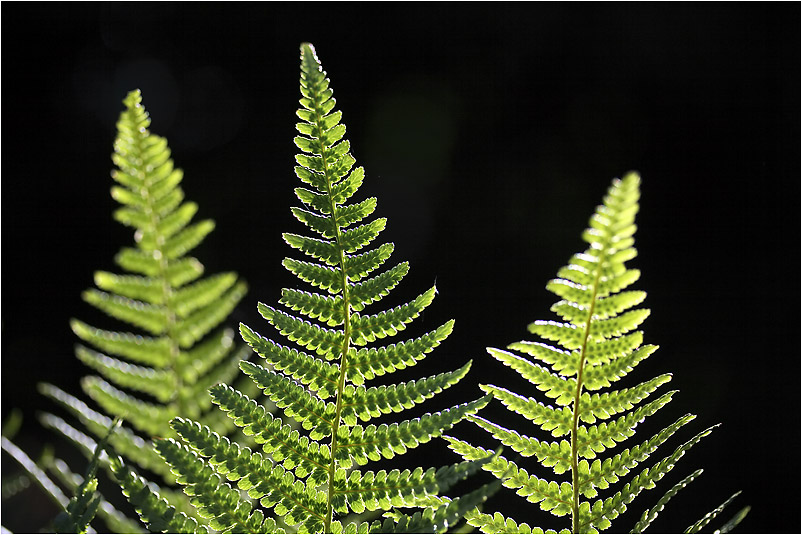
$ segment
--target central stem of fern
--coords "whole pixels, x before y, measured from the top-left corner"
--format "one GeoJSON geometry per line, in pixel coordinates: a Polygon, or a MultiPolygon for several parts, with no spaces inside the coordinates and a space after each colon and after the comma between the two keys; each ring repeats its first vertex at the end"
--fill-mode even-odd
{"type": "MultiPolygon", "coordinates": [[[[141,192],[146,201],[144,210],[149,219],[150,229],[153,233],[156,241],[155,247],[152,253],[159,263],[159,277],[162,288],[162,297],[165,308],[167,325],[165,330],[168,339],[170,355],[170,365],[176,378],[176,393],[180,392],[183,379],[178,369],[180,350],[175,332],[176,323],[176,313],[170,305],[174,290],[168,278],[168,261],[163,249],[165,242],[164,236],[157,231],[161,219],[158,213],[154,208],[155,201],[150,192],[152,184],[150,176],[144,175],[144,187],[141,192]]],[[[177,413],[183,415],[188,414],[184,399],[179,395],[176,400],[177,406],[177,413]]],[[[140,141],[148,135],[147,132],[140,132],[140,141]]],[[[145,150],[140,146],[138,147],[141,153],[145,150]]]]}
{"type": "MultiPolygon", "coordinates": [[[[342,244],[342,235],[337,216],[337,206],[332,193],[332,179],[326,149],[321,142],[321,156],[328,195],[331,217],[333,221],[335,232],[335,240],[338,246],[340,271],[342,279],[343,313],[343,343],[341,348],[340,371],[337,385],[335,414],[332,428],[331,447],[331,461],[328,469],[327,512],[324,521],[324,533],[331,533],[331,525],[333,517],[334,480],[336,469],[337,433],[341,422],[342,400],[346,375],[346,361],[350,348],[350,340],[351,332],[350,319],[351,313],[348,280],[345,263],[345,250],[342,244]]],[[[317,85],[318,79],[309,84],[309,89],[314,92],[315,108],[315,122],[319,132],[323,133],[323,119],[318,101],[319,95],[317,85]]],[[[309,69],[309,72],[319,73],[309,69]]]]}
{"type": "Polygon", "coordinates": [[[583,377],[592,317],[594,313],[597,293],[602,271],[602,266],[604,259],[604,251],[599,255],[599,266],[595,275],[592,288],[592,296],[589,308],[581,349],[577,373],[577,382],[575,395],[573,403],[573,417],[571,431],[571,461],[573,498],[572,503],[572,533],[579,533],[579,485],[578,454],[578,431],[581,395],[583,388],[583,377]]]}

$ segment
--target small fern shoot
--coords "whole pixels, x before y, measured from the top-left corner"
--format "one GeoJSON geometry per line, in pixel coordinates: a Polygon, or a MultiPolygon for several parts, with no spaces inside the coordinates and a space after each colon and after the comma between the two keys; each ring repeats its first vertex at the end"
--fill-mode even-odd
{"type": "MultiPolygon", "coordinates": [[[[534,456],[543,467],[552,469],[556,475],[568,475],[561,481],[542,479],[501,456],[482,466],[502,480],[504,485],[556,516],[570,518],[570,533],[591,533],[607,529],[641,491],[652,488],[688,450],[712,431],[712,427],[695,435],[653,465],[636,473],[613,495],[603,499],[598,496],[624,478],[695,416],[687,414],[641,443],[612,455],[604,453],[634,435],[637,424],[669,403],[675,390],[658,396],[654,393],[672,378],[667,373],[628,388],[605,391],[657,350],[657,346],[643,344],[643,332],[637,329],[650,313],[648,309],[636,308],[646,297],[645,291],[625,290],[639,278],[640,272],[624,265],[637,255],[634,246],[635,218],[638,208],[640,177],[632,173],[614,181],[582,237],[590,247],[573,258],[546,287],[561,299],[550,308],[563,321],[534,321],[528,330],[548,342],[524,341],[512,344],[505,350],[489,348],[489,354],[521,375],[557,406],[550,405],[496,385],[482,384],[481,389],[502,403],[509,410],[531,421],[556,440],[551,441],[524,435],[475,414],[468,418],[522,458],[534,456]]],[[[469,523],[487,533],[543,532],[498,513],[491,515],[474,510],[467,517],[469,523]]],[[[645,512],[635,530],[644,530],[673,495],[696,477],[698,471],[670,490],[653,509],[645,512]]],[[[468,460],[486,457],[490,452],[449,436],[450,447],[468,460]]]]}
{"type": "MultiPolygon", "coordinates": [[[[133,326],[137,332],[121,332],[100,329],[76,319],[71,321],[72,330],[86,345],[76,346],[77,359],[100,374],[83,378],[82,389],[104,412],[97,412],[81,400],[50,384],[40,384],[40,390],[68,411],[96,437],[102,437],[115,416],[132,426],[119,428],[108,440],[115,452],[170,482],[174,479],[167,466],[153,450],[149,438],[174,434],[169,422],[176,415],[201,419],[223,434],[236,428],[213,409],[206,390],[214,384],[232,380],[238,373],[238,362],[251,353],[245,344],[235,345],[233,329],[219,327],[243,297],[247,286],[231,271],[201,278],[205,268],[196,258],[187,255],[215,228],[212,220],[191,223],[198,209],[197,203],[186,201],[180,185],[184,173],[175,167],[165,138],[150,133],[150,119],[141,102],[141,93],[136,89],[124,99],[125,110],[120,115],[112,160],[116,165],[111,196],[123,206],[114,212],[115,220],[134,229],[135,247],[124,247],[114,259],[124,274],[99,271],[94,276],[96,287],[83,292],[82,299],[109,316],[133,326]]],[[[90,455],[95,445],[92,439],[59,417],[47,413],[41,417],[43,424],[59,431],[90,455]]]]}
{"type": "Polygon", "coordinates": [[[435,495],[479,468],[479,464],[463,462],[439,468],[367,471],[358,468],[379,459],[390,459],[430,440],[485,405],[490,396],[401,422],[364,425],[378,417],[407,410],[460,381],[469,370],[470,362],[454,371],[402,383],[368,387],[366,381],[417,364],[452,332],[453,320],[415,339],[379,347],[371,344],[404,330],[435,298],[434,286],[407,304],[369,314],[364,309],[388,295],[410,269],[405,261],[370,278],[390,257],[394,246],[388,242],[366,250],[386,225],[385,218],[366,221],[376,208],[376,198],[350,203],[363,181],[364,169],[355,165],[327,78],[311,44],[301,46],[301,106],[295,143],[303,152],[297,155],[295,172],[305,185],[294,190],[304,207],[291,208],[294,215],[314,236],[286,233],[283,239],[292,247],[309,256],[311,260],[284,259],[284,266],[295,276],[324,292],[284,288],[280,304],[300,315],[259,303],[258,312],[296,347],[278,344],[243,324],[240,335],[268,365],[241,362],[241,368],[285,414],[284,419],[273,416],[248,396],[224,384],[210,389],[214,402],[262,446],[259,452],[240,446],[202,425],[180,417],[172,424],[182,440],[167,439],[156,442],[160,454],[170,463],[196,506],[209,520],[208,528],[219,530],[265,531],[264,516],[225,481],[231,481],[266,508],[273,508],[276,519],[303,532],[338,532],[443,530],[484,499],[493,488],[485,487],[455,500],[435,495]],[[400,507],[425,507],[412,515],[394,512],[383,521],[368,523],[348,520],[347,513],[378,512],[400,507]]]}

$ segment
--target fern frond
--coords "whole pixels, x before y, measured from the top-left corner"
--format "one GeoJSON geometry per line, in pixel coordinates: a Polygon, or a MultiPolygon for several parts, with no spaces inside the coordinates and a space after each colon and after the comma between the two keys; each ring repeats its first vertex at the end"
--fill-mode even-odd
{"type": "MultiPolygon", "coordinates": [[[[557,482],[544,480],[530,474],[515,463],[500,455],[493,458],[481,467],[499,478],[504,486],[512,489],[532,503],[540,503],[541,509],[551,512],[557,516],[563,516],[570,511],[570,505],[571,485],[567,483],[558,484],[557,482]]],[[[470,461],[477,461],[492,456],[493,452],[480,447],[476,447],[452,437],[446,436],[450,448],[470,461]]]]}
{"type": "Polygon", "coordinates": [[[139,429],[152,436],[157,435],[162,435],[169,431],[168,423],[172,412],[170,408],[140,400],[111,385],[98,377],[89,376],[82,379],[82,386],[84,390],[105,412],[124,416],[126,420],[139,429]]]}
{"type": "Polygon", "coordinates": [[[539,390],[544,391],[547,397],[556,398],[554,402],[561,406],[569,405],[573,397],[576,383],[576,379],[566,379],[511,352],[488,348],[488,352],[499,361],[517,371],[522,377],[536,386],[539,390]]]}
{"type": "Polygon", "coordinates": [[[716,532],[723,534],[729,533],[742,522],[745,517],[747,516],[751,509],[751,506],[746,506],[741,509],[728,521],[716,532]]]}
{"type": "Polygon", "coordinates": [[[93,328],[78,320],[72,320],[71,325],[73,332],[84,341],[110,354],[126,358],[138,363],[159,367],[163,367],[169,362],[171,353],[169,341],[166,337],[154,338],[128,333],[120,333],[93,328]]]}
{"type": "Polygon", "coordinates": [[[418,338],[376,348],[362,348],[349,354],[345,367],[348,380],[360,386],[364,381],[414,365],[420,361],[452,333],[454,323],[452,319],[438,328],[418,338]]]}
{"type": "MultiPolygon", "coordinates": [[[[589,502],[642,463],[694,417],[686,415],[638,445],[608,455],[606,451],[634,436],[638,424],[665,406],[677,391],[670,391],[648,401],[672,376],[666,373],[632,387],[597,392],[622,379],[658,347],[644,344],[641,325],[649,315],[649,309],[635,308],[645,300],[645,292],[628,288],[640,278],[640,271],[624,265],[638,254],[634,248],[635,218],[638,208],[640,178],[633,173],[614,181],[582,236],[589,248],[573,257],[545,287],[560,299],[550,308],[562,321],[539,320],[529,324],[528,330],[544,341],[520,341],[503,350],[488,348],[489,354],[513,370],[557,405],[550,405],[499,386],[481,384],[481,388],[503,404],[510,411],[524,417],[559,441],[546,442],[473,415],[470,420],[525,458],[535,456],[540,464],[558,475],[570,473],[570,481],[546,481],[530,475],[516,464],[501,457],[483,467],[502,480],[503,484],[556,516],[571,515],[571,533],[605,529],[642,490],[652,488],[686,451],[711,431],[705,430],[653,466],[642,471],[610,498],[589,502]]],[[[473,514],[468,523],[488,532],[530,531],[529,526],[498,515],[473,514]]],[[[451,448],[468,460],[479,458],[488,451],[447,436],[451,448]]],[[[644,519],[643,528],[673,494],[668,493],[644,519]]]]}
{"type": "MultiPolygon", "coordinates": [[[[367,312],[366,307],[377,304],[400,283],[410,268],[406,262],[381,270],[395,249],[391,243],[373,244],[388,223],[385,218],[370,218],[377,206],[376,198],[352,201],[364,180],[364,169],[356,166],[327,79],[310,44],[301,48],[301,106],[295,143],[298,148],[296,174],[304,185],[294,190],[303,206],[291,208],[294,216],[304,227],[304,233],[284,232],[284,242],[309,259],[284,259],[283,266],[312,288],[284,288],[277,308],[260,302],[257,307],[261,316],[291,343],[284,346],[241,324],[240,335],[268,365],[242,361],[239,367],[290,420],[278,418],[237,389],[221,386],[211,388],[213,400],[243,431],[261,445],[261,452],[244,448],[204,426],[179,418],[171,423],[181,439],[160,441],[157,445],[195,501],[216,523],[209,526],[219,530],[243,525],[217,513],[233,503],[223,480],[238,481],[238,486],[289,525],[297,524],[302,531],[346,532],[367,531],[369,524],[337,520],[336,516],[397,507],[424,507],[424,512],[405,526],[443,526],[483,499],[480,493],[453,504],[432,501],[458,478],[476,469],[463,463],[440,469],[415,467],[374,471],[351,469],[374,460],[391,458],[432,439],[487,404],[489,397],[398,422],[371,424],[374,419],[407,410],[457,383],[468,373],[470,362],[457,370],[394,384],[367,386],[366,381],[417,364],[452,332],[453,320],[420,337],[388,345],[374,345],[403,331],[435,300],[435,286],[400,306],[367,312]],[[198,494],[209,485],[209,502],[200,503],[198,494]]],[[[143,259],[137,259],[144,269],[151,269],[143,259]]]]}
{"type": "Polygon", "coordinates": [[[282,372],[312,389],[322,399],[326,399],[335,394],[338,382],[339,372],[338,366],[318,359],[292,348],[285,347],[263,337],[241,323],[240,328],[241,336],[252,348],[255,352],[273,366],[277,370],[282,372]]]}
{"type": "MultiPolygon", "coordinates": [[[[114,259],[125,273],[95,272],[95,287],[81,294],[85,302],[111,317],[132,326],[133,332],[100,329],[78,320],[70,320],[73,331],[86,345],[77,346],[76,357],[101,376],[84,377],[81,388],[107,414],[122,418],[131,428],[122,427],[109,441],[117,454],[145,469],[155,472],[169,483],[175,481],[168,467],[144,437],[174,435],[168,421],[176,415],[200,419],[224,433],[234,426],[220,420],[206,392],[213,383],[232,379],[238,371],[237,360],[247,358],[247,346],[234,344],[231,329],[218,328],[244,296],[247,287],[232,271],[204,277],[203,264],[189,255],[216,226],[212,220],[193,221],[199,206],[187,200],[181,187],[183,172],[175,167],[166,140],[149,132],[150,118],[142,105],[139,91],[131,91],[123,101],[125,108],[119,117],[112,159],[115,165],[111,195],[122,206],[113,213],[116,220],[134,230],[134,247],[123,247],[114,259]]],[[[111,420],[55,387],[44,386],[43,391],[79,419],[91,435],[99,437],[111,420]]],[[[44,418],[51,428],[66,434],[84,449],[89,439],[62,419],[51,415],[44,418]]],[[[183,509],[187,499],[175,505],[183,509]]]]}
{"type": "Polygon", "coordinates": [[[340,513],[354,512],[361,513],[367,510],[386,510],[392,507],[413,507],[419,504],[418,495],[433,494],[439,490],[434,468],[424,471],[421,467],[414,470],[393,470],[389,472],[382,470],[378,472],[353,470],[346,475],[346,470],[339,469],[335,475],[336,488],[333,501],[334,511],[340,513]]]}
{"type": "Polygon", "coordinates": [[[66,508],[69,503],[69,499],[64,493],[30,457],[20,448],[5,436],[1,436],[0,443],[3,451],[9,454],[25,471],[39,487],[43,489],[48,497],[54,502],[62,508],[66,508]]]}
{"type": "Polygon", "coordinates": [[[598,458],[590,465],[586,459],[579,462],[578,469],[580,476],[578,480],[579,492],[589,499],[598,495],[594,488],[607,489],[611,483],[615,483],[619,480],[619,476],[623,476],[645,459],[681,427],[694,419],[694,415],[687,415],[664,429],[642,444],[631,449],[626,449],[612,457],[605,459],[602,463],[598,458]]]}
{"type": "Polygon", "coordinates": [[[121,359],[115,359],[82,346],[78,346],[75,351],[78,359],[86,365],[99,373],[108,380],[123,387],[145,393],[152,396],[162,403],[168,402],[173,396],[178,384],[177,378],[167,370],[158,370],[148,367],[138,366],[121,359]]]}
{"type": "Polygon", "coordinates": [[[481,389],[490,394],[512,411],[521,415],[538,425],[545,431],[550,431],[553,437],[563,436],[571,432],[572,414],[570,407],[556,408],[542,404],[533,398],[525,398],[507,389],[490,385],[480,385],[481,389]]]}
{"type": "MultiPolygon", "coordinates": [[[[483,533],[494,534],[557,534],[558,532],[552,529],[544,530],[538,527],[532,527],[524,522],[519,524],[513,519],[496,512],[492,515],[480,512],[477,508],[468,512],[465,517],[468,524],[477,528],[483,533]]],[[[559,532],[561,534],[571,534],[570,530],[564,529],[559,532]]]]}
{"type": "Polygon", "coordinates": [[[635,427],[647,417],[654,414],[669,402],[676,391],[672,391],[665,394],[658,399],[646,405],[641,406],[619,418],[609,423],[605,422],[590,427],[578,426],[575,438],[576,450],[579,456],[588,459],[593,459],[597,454],[615,446],[617,442],[622,442],[635,434],[635,427]]]}
{"type": "MultiPolygon", "coordinates": [[[[327,445],[321,445],[310,439],[272,415],[254,401],[235,389],[222,385],[218,385],[210,391],[215,402],[240,426],[245,434],[254,437],[256,442],[262,445],[262,450],[276,462],[282,463],[287,470],[293,470],[297,477],[306,479],[312,485],[320,484],[325,480],[331,461],[330,451],[327,445]]],[[[172,424],[187,442],[196,446],[201,443],[201,439],[197,434],[198,424],[190,424],[177,419],[172,424]]]]}
{"type": "Polygon", "coordinates": [[[312,393],[291,379],[250,362],[242,362],[241,367],[279,408],[283,409],[286,414],[300,423],[306,430],[311,431],[310,436],[314,441],[331,434],[334,427],[337,409],[335,404],[321,400],[312,393]]]}
{"type": "Polygon", "coordinates": [[[544,467],[551,467],[556,474],[561,474],[570,469],[570,443],[564,439],[558,442],[542,442],[535,438],[520,434],[514,430],[507,429],[478,416],[470,416],[468,419],[487,431],[503,444],[524,457],[535,456],[544,467]]]}

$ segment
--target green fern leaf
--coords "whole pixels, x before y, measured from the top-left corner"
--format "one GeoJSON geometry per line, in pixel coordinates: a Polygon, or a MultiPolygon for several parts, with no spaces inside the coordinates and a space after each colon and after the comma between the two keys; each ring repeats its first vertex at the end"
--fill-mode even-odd
{"type": "Polygon", "coordinates": [[[352,350],[344,367],[347,374],[347,379],[360,386],[364,381],[414,365],[421,360],[451,334],[454,325],[453,320],[444,324],[440,327],[418,338],[376,348],[361,348],[357,351],[352,350]]]}
{"type": "Polygon", "coordinates": [[[535,438],[520,434],[516,431],[507,429],[478,416],[471,416],[467,418],[489,432],[504,445],[510,448],[525,457],[535,456],[543,466],[552,468],[557,475],[570,470],[570,444],[565,440],[558,442],[542,442],[535,438]]]}
{"type": "Polygon", "coordinates": [[[129,501],[135,507],[141,518],[151,532],[186,533],[207,533],[203,526],[199,526],[196,520],[187,516],[173,507],[152,488],[145,479],[138,475],[136,471],[126,466],[119,458],[112,461],[112,468],[117,479],[129,501]]]}
{"type": "Polygon", "coordinates": [[[337,366],[318,359],[292,348],[287,348],[263,337],[246,326],[241,324],[240,331],[243,338],[253,349],[260,356],[266,360],[277,370],[285,373],[315,391],[320,399],[326,399],[335,394],[338,382],[339,372],[337,366]]]}
{"type": "Polygon", "coordinates": [[[690,475],[686,477],[667,491],[661,499],[657,502],[655,506],[650,509],[645,511],[630,533],[642,533],[651,523],[664,508],[668,501],[680,491],[702,474],[703,470],[699,469],[694,472],[690,475]]]}
{"type": "MultiPolygon", "coordinates": [[[[405,527],[447,525],[485,498],[489,487],[454,501],[435,501],[434,496],[478,468],[478,462],[426,469],[419,467],[373,471],[352,469],[371,460],[389,459],[434,438],[488,403],[489,397],[398,422],[367,424],[376,418],[402,412],[454,385],[468,373],[470,363],[456,370],[406,382],[368,387],[366,381],[416,364],[445,339],[453,329],[453,321],[417,338],[384,346],[373,345],[406,329],[433,301],[437,290],[433,287],[406,304],[367,313],[365,308],[380,301],[400,283],[410,268],[406,261],[382,271],[394,248],[391,243],[373,245],[388,223],[385,218],[369,219],[377,205],[375,198],[352,202],[366,175],[355,163],[327,79],[310,44],[301,48],[301,106],[295,144],[303,153],[296,155],[296,174],[305,186],[294,189],[303,206],[291,210],[308,234],[287,232],[282,237],[289,246],[310,258],[305,260],[285,259],[282,265],[313,288],[284,289],[279,304],[293,312],[258,303],[260,315],[292,344],[283,346],[241,324],[241,337],[267,362],[267,366],[243,361],[239,367],[290,420],[278,418],[242,392],[222,385],[211,388],[212,399],[246,435],[262,447],[260,452],[244,448],[204,426],[179,418],[171,423],[181,439],[158,441],[158,447],[196,503],[213,520],[210,529],[240,529],[245,522],[223,514],[236,512],[232,490],[222,481],[238,481],[237,487],[274,512],[281,521],[300,530],[343,533],[368,532],[367,522],[342,521],[346,514],[402,507],[422,507],[424,512],[403,521],[405,527]]],[[[142,270],[153,269],[146,259],[131,258],[142,270]]],[[[387,526],[402,524],[389,518],[387,526]]]]}
{"type": "Polygon", "coordinates": [[[119,359],[115,359],[79,345],[76,349],[76,356],[87,366],[94,369],[115,383],[126,388],[149,394],[162,403],[168,402],[173,396],[178,384],[177,377],[165,370],[158,370],[147,367],[138,366],[119,359]]]}
{"type": "MultiPolygon", "coordinates": [[[[318,444],[272,415],[254,401],[235,389],[224,385],[218,385],[210,390],[215,403],[233,419],[246,435],[254,436],[256,442],[262,445],[263,451],[271,456],[274,461],[281,462],[286,469],[294,471],[297,477],[306,479],[313,486],[324,482],[331,462],[330,452],[328,446],[318,444]]],[[[197,426],[190,428],[188,424],[178,419],[173,422],[180,435],[193,444],[198,444],[199,438],[189,435],[190,429],[194,431],[197,426]]]]}
{"type": "Polygon", "coordinates": [[[730,533],[733,529],[739,525],[748,514],[752,508],[750,506],[746,506],[740,510],[716,532],[723,534],[730,533]]]}
{"type": "Polygon", "coordinates": [[[124,357],[139,363],[159,367],[165,366],[170,358],[170,346],[169,341],[166,337],[156,338],[145,337],[127,333],[120,333],[95,329],[77,320],[71,320],[72,331],[83,340],[113,355],[124,357]]]}
{"type": "Polygon", "coordinates": [[[334,457],[346,467],[350,467],[350,457],[360,466],[382,458],[390,459],[437,437],[467,416],[476,412],[487,404],[489,397],[453,407],[447,410],[432,414],[428,413],[418,418],[397,423],[363,426],[355,425],[347,429],[341,426],[338,438],[339,445],[334,457]]]}
{"type": "MultiPolygon", "coordinates": [[[[686,529],[684,533],[698,533],[711,521],[715,518],[736,498],[741,494],[740,491],[734,494],[714,510],[708,513],[701,519],[686,529]]],[[[726,530],[729,531],[730,527],[726,530]]]]}
{"type": "Polygon", "coordinates": [[[343,392],[342,417],[348,425],[356,425],[357,420],[366,421],[384,414],[388,414],[392,412],[400,412],[426,400],[445,389],[457,383],[469,372],[471,361],[456,371],[407,382],[393,385],[367,388],[363,386],[355,387],[349,384],[343,392]]]}
{"type": "MultiPolygon", "coordinates": [[[[607,490],[648,458],[694,417],[686,415],[638,445],[607,455],[607,451],[634,436],[639,423],[665,406],[676,392],[671,390],[650,401],[646,400],[672,378],[666,373],[632,387],[599,392],[621,379],[658,348],[643,344],[643,333],[638,330],[649,314],[649,309],[635,308],[645,300],[645,292],[627,289],[640,278],[640,270],[627,268],[625,264],[637,256],[634,248],[635,218],[638,208],[640,178],[632,172],[621,180],[616,179],[581,237],[590,247],[573,257],[545,287],[560,299],[551,308],[563,321],[539,320],[528,325],[528,331],[546,341],[520,341],[509,346],[507,351],[489,348],[488,352],[556,402],[556,408],[499,386],[481,384],[481,388],[505,406],[561,440],[548,442],[518,433],[475,415],[469,419],[523,457],[534,456],[543,467],[552,468],[557,475],[570,473],[570,481],[547,481],[531,475],[516,464],[501,457],[483,466],[510,488],[556,516],[571,516],[571,532],[581,533],[607,529],[642,490],[652,488],[675,464],[682,455],[712,430],[700,433],[650,468],[643,470],[611,497],[587,502],[607,490]]],[[[486,532],[531,532],[530,527],[498,514],[491,515],[475,512],[466,517],[470,524],[486,532]]],[[[451,448],[468,460],[476,460],[490,452],[447,436],[451,448]]],[[[643,528],[683,484],[665,495],[654,509],[645,514],[637,529],[643,528]]]]}
{"type": "Polygon", "coordinates": [[[199,514],[207,520],[212,528],[219,531],[229,531],[259,533],[264,532],[264,516],[260,511],[252,512],[252,505],[250,501],[242,499],[239,492],[226,483],[222,483],[220,477],[196,455],[180,444],[170,439],[157,442],[157,449],[172,467],[180,467],[180,475],[178,482],[184,484],[185,491],[191,498],[192,503],[198,508],[199,514]]]}
{"type": "Polygon", "coordinates": [[[95,446],[85,478],[78,486],[75,494],[64,512],[60,513],[56,519],[54,524],[58,533],[86,533],[89,524],[95,516],[101,502],[101,497],[97,492],[98,481],[95,475],[98,468],[101,454],[105,448],[110,436],[119,425],[120,420],[116,419],[112,424],[105,437],[95,446]]]}
{"type": "MultiPolygon", "coordinates": [[[[154,472],[165,478],[169,479],[169,469],[160,457],[144,439],[126,427],[120,427],[109,439],[109,443],[116,452],[134,462],[140,467],[154,472]]],[[[47,384],[40,384],[39,389],[41,393],[55,401],[65,409],[95,436],[102,436],[112,423],[110,418],[90,408],[86,403],[54,386],[47,384]]],[[[40,418],[45,426],[55,430],[80,446],[85,435],[76,430],[61,418],[45,412],[40,418]]],[[[94,441],[82,447],[86,456],[90,456],[94,448],[94,441]]]]}
{"type": "Polygon", "coordinates": [[[464,518],[469,518],[476,507],[497,491],[499,487],[499,482],[493,482],[484,485],[469,493],[453,500],[446,498],[432,498],[428,501],[436,503],[421,511],[411,515],[393,514],[381,524],[377,522],[370,526],[369,533],[444,533],[464,518]]]}
{"type": "Polygon", "coordinates": [[[578,482],[580,493],[590,499],[597,495],[595,488],[607,489],[611,483],[615,483],[619,480],[619,476],[623,476],[645,459],[682,426],[694,419],[694,415],[687,415],[658,433],[652,438],[631,450],[626,449],[613,457],[608,458],[601,462],[598,458],[590,465],[587,460],[580,461],[578,468],[580,475],[578,482]]]}
{"type": "MultiPolygon", "coordinates": [[[[526,523],[518,523],[513,519],[508,517],[504,517],[501,513],[497,512],[492,515],[482,513],[477,509],[468,512],[465,518],[469,525],[479,528],[481,532],[485,533],[504,534],[540,534],[547,533],[556,534],[557,532],[553,530],[546,530],[536,527],[531,527],[526,523]]],[[[563,533],[571,533],[567,529],[560,532],[563,533]]]]}
{"type": "Polygon", "coordinates": [[[336,404],[318,399],[314,394],[285,376],[271,371],[254,363],[244,362],[240,364],[244,372],[250,376],[272,401],[288,415],[300,423],[307,430],[311,430],[311,439],[318,440],[332,433],[335,423],[336,404]]]}
{"type": "MultiPolygon", "coordinates": [[[[114,212],[114,219],[134,229],[134,246],[121,248],[114,261],[127,273],[95,272],[96,289],[86,290],[82,296],[86,303],[142,332],[123,332],[100,329],[75,319],[70,322],[74,333],[89,347],[78,345],[76,357],[100,375],[83,378],[82,389],[107,414],[122,418],[131,428],[123,427],[109,440],[116,453],[172,483],[175,479],[148,439],[153,436],[174,436],[169,420],[177,415],[201,419],[222,433],[234,427],[227,418],[220,419],[205,391],[216,382],[231,380],[238,372],[237,360],[249,357],[247,346],[233,344],[232,330],[219,328],[246,293],[246,285],[231,271],[203,278],[204,266],[195,258],[188,256],[215,227],[211,220],[192,222],[198,211],[197,204],[184,200],[182,171],[175,168],[165,139],[149,132],[150,119],[142,105],[139,91],[130,92],[123,102],[125,107],[118,122],[112,158],[115,165],[111,195],[122,206],[114,212]]],[[[111,419],[87,407],[82,401],[46,384],[41,390],[74,416],[95,436],[101,436],[111,419]]],[[[75,442],[85,453],[88,437],[55,415],[44,415],[43,421],[75,442]]],[[[173,505],[196,515],[185,498],[173,505]]]]}
{"type": "MultiPolygon", "coordinates": [[[[145,533],[144,527],[135,519],[126,516],[111,503],[101,498],[99,502],[96,514],[97,518],[101,519],[112,532],[117,533],[145,533]]],[[[84,479],[77,474],[73,473],[65,461],[55,457],[42,462],[56,477],[62,484],[69,487],[78,488],[84,479]]]]}
{"type": "MultiPolygon", "coordinates": [[[[195,439],[191,444],[197,455],[171,439],[157,441],[157,448],[176,472],[181,474],[179,482],[193,486],[197,479],[196,470],[207,465],[198,462],[198,455],[212,456],[211,466],[231,481],[238,481],[238,487],[247,492],[251,498],[260,500],[262,507],[271,507],[290,524],[302,524],[311,531],[321,529],[325,513],[325,497],[311,487],[305,487],[292,473],[279,466],[275,466],[258,452],[252,454],[248,448],[243,449],[205,428],[199,432],[187,433],[186,438],[191,437],[195,439]]],[[[231,504],[215,496],[212,488],[203,498],[210,501],[203,507],[224,509],[231,504]]]]}
{"type": "Polygon", "coordinates": [[[111,385],[98,377],[89,376],[82,379],[82,386],[85,392],[108,413],[122,415],[134,426],[150,435],[162,435],[169,431],[168,423],[172,412],[169,408],[140,400],[111,385]]]}
{"type": "Polygon", "coordinates": [[[627,509],[627,505],[632,502],[642,490],[654,488],[656,483],[669,471],[674,467],[679,458],[683,456],[686,451],[711,432],[713,428],[709,428],[677,448],[673,453],[651,467],[644,470],[636,476],[611,498],[596,501],[592,505],[584,501],[579,510],[579,529],[584,531],[592,528],[600,530],[607,529],[613,520],[627,509]]]}

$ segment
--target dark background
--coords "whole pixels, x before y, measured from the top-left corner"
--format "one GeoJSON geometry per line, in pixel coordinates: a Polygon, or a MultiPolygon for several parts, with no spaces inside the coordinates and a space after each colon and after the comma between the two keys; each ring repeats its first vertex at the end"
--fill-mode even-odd
{"type": "MultiPolygon", "coordinates": [[[[636,517],[675,482],[700,466],[706,474],[673,500],[654,527],[658,531],[680,531],[740,488],[745,492],[728,512],[752,504],[742,532],[800,532],[799,344],[800,54],[799,3],[627,4],[313,4],[61,4],[5,3],[2,8],[2,414],[21,406],[26,420],[17,440],[33,455],[54,437],[39,428],[34,412],[54,409],[34,388],[43,379],[78,394],[78,379],[87,372],[73,356],[70,316],[116,328],[79,299],[97,269],[115,270],[113,254],[133,241],[130,231],[110,219],[115,204],[109,195],[113,128],[127,91],[139,87],[153,119],[152,131],[168,138],[176,164],[185,170],[184,190],[218,226],[195,253],[211,273],[234,268],[250,283],[250,292],[232,318],[272,335],[256,311],[256,302],[276,303],[282,287],[297,284],[279,263],[291,251],[279,235],[301,230],[289,211],[293,197],[299,42],[312,41],[331,78],[357,162],[368,170],[359,198],[378,196],[377,215],[390,219],[382,240],[396,243],[395,260],[409,260],[413,271],[383,303],[394,307],[437,283],[439,298],[406,332],[414,337],[452,317],[458,321],[453,336],[405,378],[446,371],[474,358],[474,370],[461,384],[423,407],[432,411],[479,396],[476,382],[492,382],[538,397],[483,350],[527,338],[526,325],[536,319],[554,319],[548,308],[555,299],[543,286],[582,247],[579,234],[612,178],[634,168],[643,175],[637,266],[652,314],[644,326],[647,342],[662,346],[626,384],[672,371],[679,395],[644,427],[658,429],[689,411],[700,415],[654,457],[708,426],[723,424],[690,452],[665,480],[630,507],[636,517]]],[[[562,528],[565,524],[505,490],[487,506],[535,525],[562,528]]],[[[3,525],[16,530],[38,529],[47,513],[3,506],[3,525]]],[[[441,441],[424,448],[424,465],[454,461],[441,441]]],[[[532,433],[493,404],[483,414],[532,433]]],[[[467,423],[451,433],[493,447],[467,423]]],[[[532,461],[525,465],[541,478],[555,477],[532,461]]],[[[613,530],[628,530],[635,517],[613,524],[613,530]]],[[[14,467],[4,455],[3,475],[14,467]]]]}

